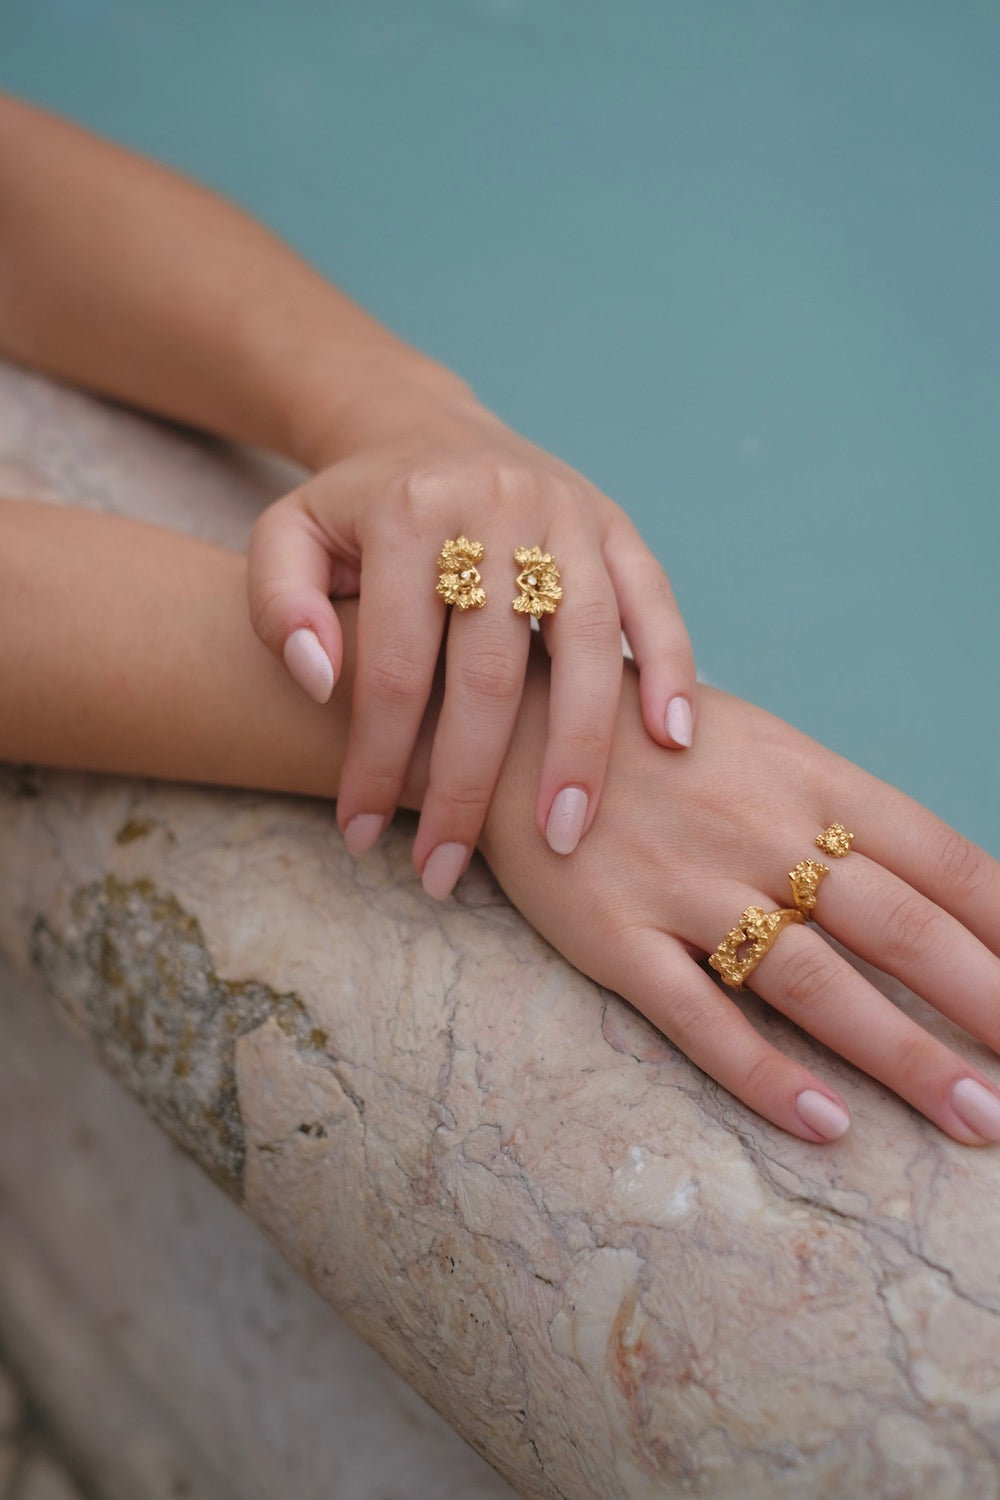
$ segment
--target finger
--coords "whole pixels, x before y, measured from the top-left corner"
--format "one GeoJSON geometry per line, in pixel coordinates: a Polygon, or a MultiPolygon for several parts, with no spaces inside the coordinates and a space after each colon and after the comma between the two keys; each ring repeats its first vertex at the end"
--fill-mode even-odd
{"type": "Polygon", "coordinates": [[[1000,1050],[1000,960],[956,919],[887,870],[854,851],[850,858],[833,866],[823,882],[815,915],[823,928],[861,958],[893,976],[963,1028],[996,1051],[1000,1050]]]}
{"type": "Polygon", "coordinates": [[[623,971],[616,966],[614,986],[636,1005],[692,1062],[762,1117],[803,1140],[819,1143],[837,1139],[849,1129],[850,1113],[844,1101],[828,1083],[766,1041],[727,995],[675,943],[660,934],[645,929],[630,941],[623,971]]]}
{"type": "Polygon", "coordinates": [[[689,638],[666,573],[627,517],[616,517],[605,541],[604,555],[615,590],[623,627],[640,673],[640,698],[645,729],[657,743],[676,748],[689,748],[693,739],[697,697],[696,672],[689,638]]]}
{"type": "Polygon", "coordinates": [[[856,794],[850,799],[857,805],[856,820],[847,825],[856,833],[853,851],[863,853],[957,918],[994,952],[1000,954],[1000,865],[984,851],[920,805],[897,790],[872,778],[869,793],[859,800],[856,794]]]}
{"type": "Polygon", "coordinates": [[[272,653],[283,659],[291,675],[312,698],[321,703],[328,701],[342,666],[343,643],[339,622],[330,600],[331,560],[328,540],[294,494],[265,511],[255,524],[250,541],[247,578],[250,617],[255,632],[272,653]]]}
{"type": "Polygon", "coordinates": [[[368,546],[362,570],[357,623],[357,655],[350,727],[338,798],[338,820],[351,854],[367,853],[395,812],[432,687],[445,621],[445,604],[423,580],[434,578],[433,549],[424,559],[418,555],[407,567],[413,586],[401,589],[398,549],[373,543],[368,546]]]}
{"type": "Polygon", "coordinates": [[[563,576],[564,598],[543,626],[552,662],[548,738],[542,769],[536,815],[538,827],[554,852],[570,854],[590,827],[597,811],[607,766],[620,693],[623,665],[620,616],[611,583],[601,558],[569,543],[556,553],[563,576]]]}
{"type": "MultiPolygon", "coordinates": [[[[433,743],[427,788],[413,852],[414,864],[422,873],[425,890],[439,900],[448,894],[467,865],[481,831],[517,717],[529,650],[529,632],[512,610],[499,607],[506,584],[493,583],[490,570],[483,564],[484,585],[498,603],[493,609],[452,611],[448,627],[444,698],[433,743]]],[[[486,558],[503,549],[486,544],[486,558]]]]}
{"type": "MultiPolygon", "coordinates": [[[[746,980],[753,991],[818,1040],[896,1092],[958,1142],[977,1145],[1000,1139],[1000,1096],[987,1078],[891,1003],[825,942],[817,930],[803,924],[786,927],[746,980]]],[[[749,895],[747,903],[769,904],[765,898],[749,895]]]]}

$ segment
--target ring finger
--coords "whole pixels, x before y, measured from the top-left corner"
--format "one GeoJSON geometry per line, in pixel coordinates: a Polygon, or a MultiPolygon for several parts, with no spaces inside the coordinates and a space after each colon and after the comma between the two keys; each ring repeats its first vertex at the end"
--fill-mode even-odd
{"type": "MultiPolygon", "coordinates": [[[[747,987],[818,1040],[895,1091],[955,1139],[970,1145],[1000,1139],[1000,1097],[988,1079],[893,1005],[810,927],[803,924],[784,929],[747,978],[747,987]]],[[[773,900],[747,889],[743,907],[756,904],[773,911],[773,900]]]]}

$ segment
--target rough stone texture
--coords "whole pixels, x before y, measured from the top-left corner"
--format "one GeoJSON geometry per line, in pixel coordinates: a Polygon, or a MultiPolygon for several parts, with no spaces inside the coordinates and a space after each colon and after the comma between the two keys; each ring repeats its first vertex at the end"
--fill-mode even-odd
{"type": "MultiPolygon", "coordinates": [[[[817,1149],[771,1128],[709,1083],[633,1012],[565,966],[516,916],[479,863],[443,907],[425,901],[410,869],[404,829],[357,867],[340,846],[329,809],[308,802],[69,776],[11,772],[0,791],[0,944],[14,962],[44,980],[72,1027],[233,1196],[310,1283],[531,1500],[653,1500],[696,1493],[722,1500],[871,1494],[897,1500],[1000,1497],[1000,1155],[957,1147],[902,1104],[748,998],[746,1012],[782,1046],[821,1068],[848,1098],[856,1123],[841,1143],[817,1149]]],[[[242,487],[251,510],[270,484],[247,462],[228,480],[224,453],[11,373],[0,387],[0,458],[44,499],[79,497],[187,525],[217,498],[216,535],[239,532],[234,495],[242,487]]],[[[891,992],[936,1033],[954,1034],[908,994],[891,992]]],[[[997,1061],[963,1036],[957,1045],[996,1077],[997,1061]]]]}
{"type": "Polygon", "coordinates": [[[31,1419],[17,1428],[14,1457],[58,1447],[89,1500],[411,1500],[512,1500],[512,1491],[305,1284],[246,1218],[62,1027],[41,993],[0,962],[0,1282],[0,1344],[32,1396],[31,1419]]]}

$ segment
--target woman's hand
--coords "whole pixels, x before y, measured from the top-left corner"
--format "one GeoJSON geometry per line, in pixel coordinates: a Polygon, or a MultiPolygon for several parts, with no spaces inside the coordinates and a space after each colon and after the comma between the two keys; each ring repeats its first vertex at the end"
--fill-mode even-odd
{"type": "Polygon", "coordinates": [[[544,717],[544,673],[531,674],[525,709],[487,823],[482,848],[503,888],[531,923],[579,968],[635,1005],[697,1065],[767,1119],[807,1141],[833,1140],[849,1127],[847,1107],[831,1085],[765,1041],[703,963],[752,903],[769,910],[793,906],[788,871],[810,857],[829,865],[818,889],[814,923],[786,926],[746,980],[749,988],[823,1043],[901,1095],[955,1140],[973,1145],[1000,1140],[1000,1094],[983,1074],[897,1008],[823,939],[819,926],[859,957],[890,974],[989,1047],[1000,1049],[1000,865],[914,802],[759,709],[702,687],[698,744],[684,757],[659,756],[636,725],[634,675],[628,672],[600,814],[570,873],[543,847],[527,847],[520,831],[541,752],[538,724],[544,717]],[[837,821],[857,835],[847,857],[831,859],[814,846],[815,835],[837,821]]]}
{"type": "Polygon", "coordinates": [[[691,743],[696,683],[689,643],[665,574],[624,513],[584,478],[505,427],[462,388],[426,400],[388,392],[358,413],[351,451],[268,509],[255,526],[249,561],[249,604],[255,630],[311,695],[325,702],[341,673],[341,629],[330,599],[360,595],[357,661],[349,742],[338,803],[338,819],[352,853],[367,852],[394,814],[428,701],[447,625],[445,689],[413,857],[429,894],[443,898],[463,872],[478,839],[515,723],[529,654],[530,621],[511,607],[517,595],[515,549],[537,547],[555,558],[565,597],[540,623],[552,661],[549,733],[534,789],[533,820],[553,851],[568,855],[592,825],[602,793],[620,691],[623,627],[639,666],[642,721],[657,745],[683,748],[691,743]],[[436,590],[442,544],[462,536],[484,545],[478,566],[486,605],[450,611],[436,590]]]}

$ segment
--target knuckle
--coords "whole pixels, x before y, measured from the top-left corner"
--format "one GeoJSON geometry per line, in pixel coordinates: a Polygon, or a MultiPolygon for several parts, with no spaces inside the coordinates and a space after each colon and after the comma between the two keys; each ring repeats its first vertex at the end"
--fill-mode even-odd
{"type": "Polygon", "coordinates": [[[464,785],[449,785],[447,790],[436,790],[434,799],[437,809],[438,819],[443,826],[464,829],[471,822],[480,821],[488,807],[493,788],[480,781],[464,785]]]}
{"type": "Polygon", "coordinates": [[[512,661],[509,655],[499,651],[480,649],[460,662],[456,670],[457,685],[463,694],[490,701],[508,704],[519,698],[523,683],[523,672],[517,663],[512,661]]]}
{"type": "Polygon", "coordinates": [[[783,1075],[787,1068],[787,1059],[769,1052],[765,1052],[753,1060],[749,1066],[734,1082],[734,1090],[744,1101],[765,1100],[771,1101],[779,1098],[782,1091],[783,1075]]]}
{"type": "Polygon", "coordinates": [[[569,623],[574,646],[590,652],[612,651],[616,654],[620,653],[621,621],[617,606],[609,599],[594,599],[580,603],[574,609],[569,623]]]}
{"type": "Polygon", "coordinates": [[[602,764],[608,756],[610,748],[610,733],[591,723],[578,723],[569,728],[564,737],[564,753],[570,761],[577,765],[595,765],[602,764]]]}
{"type": "Polygon", "coordinates": [[[928,1034],[915,1026],[911,1029],[909,1025],[894,1043],[892,1052],[893,1086],[901,1093],[914,1092],[917,1084],[925,1078],[940,1047],[928,1034]]]}
{"type": "Polygon", "coordinates": [[[396,501],[404,519],[415,532],[420,533],[440,525],[441,512],[447,507],[451,491],[450,475],[440,466],[427,465],[411,469],[398,480],[396,501]]]}
{"type": "Polygon", "coordinates": [[[284,634],[292,592],[286,579],[270,579],[249,590],[249,612],[253,628],[261,640],[273,648],[278,648],[284,634]]]}
{"type": "Polygon", "coordinates": [[[980,850],[972,843],[950,827],[942,832],[933,855],[934,863],[949,891],[962,901],[977,894],[981,890],[986,874],[987,867],[980,850]]]}
{"type": "Polygon", "coordinates": [[[817,947],[811,942],[785,954],[780,983],[786,1002],[798,1021],[815,1012],[827,1012],[832,992],[838,981],[838,969],[832,954],[822,945],[817,947]]]}
{"type": "Polygon", "coordinates": [[[420,673],[414,662],[405,657],[391,654],[377,656],[368,666],[365,687],[366,694],[376,705],[406,709],[422,706],[425,697],[420,673]]]}
{"type": "Polygon", "coordinates": [[[903,960],[926,959],[936,945],[940,928],[939,914],[931,904],[915,893],[907,892],[886,902],[878,915],[884,956],[891,963],[903,960]]]}
{"type": "Polygon", "coordinates": [[[662,1017],[656,1017],[656,1023],[681,1050],[693,1056],[707,1056],[709,1050],[715,1051],[718,1044],[719,1018],[717,1007],[705,1003],[699,995],[681,990],[670,998],[669,1007],[662,1017]]]}

